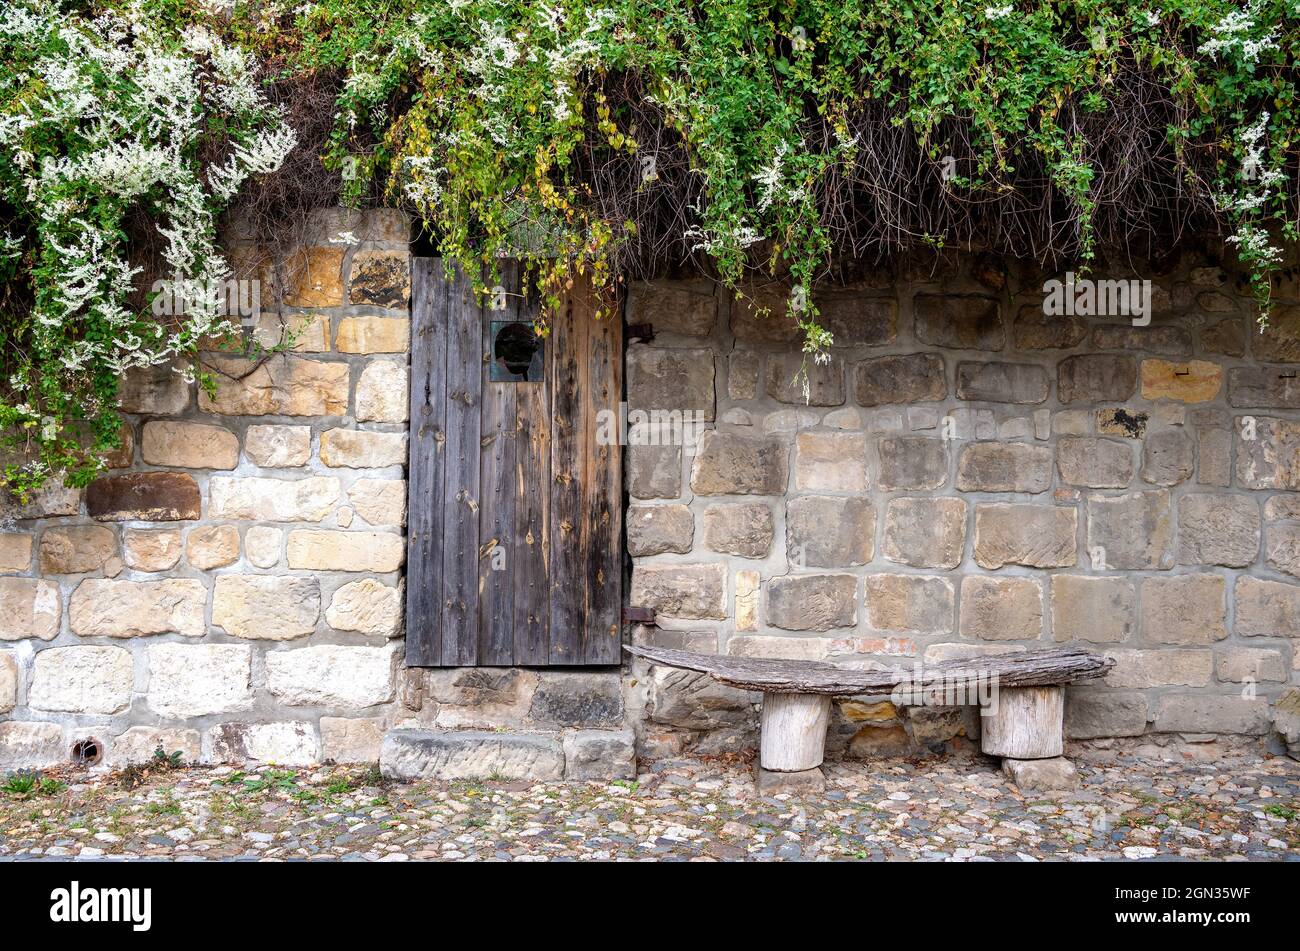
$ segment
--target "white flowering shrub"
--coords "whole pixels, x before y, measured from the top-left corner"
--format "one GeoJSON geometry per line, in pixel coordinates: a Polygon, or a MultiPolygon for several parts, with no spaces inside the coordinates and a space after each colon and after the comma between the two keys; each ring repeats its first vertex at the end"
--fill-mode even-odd
{"type": "Polygon", "coordinates": [[[7,0],[0,9],[0,273],[5,292],[0,302],[0,458],[5,461],[0,482],[21,495],[55,473],[78,485],[92,478],[118,440],[117,392],[124,373],[133,368],[174,361],[192,375],[197,346],[202,340],[238,337],[215,296],[207,291],[229,278],[229,268],[216,246],[216,218],[249,175],[276,170],[295,143],[294,134],[261,91],[254,60],[203,25],[181,25],[146,13],[142,2],[89,17],[68,0],[7,0]],[[129,306],[137,271],[128,261],[124,224],[129,214],[142,211],[159,232],[163,279],[153,290],[185,304],[182,313],[160,319],[150,307],[129,306]]]}

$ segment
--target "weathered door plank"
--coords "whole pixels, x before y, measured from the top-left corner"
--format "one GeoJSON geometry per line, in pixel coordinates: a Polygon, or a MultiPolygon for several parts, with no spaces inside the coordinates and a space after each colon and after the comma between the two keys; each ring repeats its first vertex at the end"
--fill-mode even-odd
{"type": "Polygon", "coordinates": [[[443,561],[444,565],[443,638],[442,665],[473,665],[478,663],[478,594],[480,433],[482,388],[482,334],[483,314],[470,281],[458,268],[446,317],[448,325],[446,420],[446,469],[445,492],[440,500],[444,508],[443,561]]]}
{"type": "Polygon", "coordinates": [[[583,486],[587,464],[584,430],[587,424],[588,394],[587,325],[570,295],[554,318],[552,333],[552,475],[550,507],[550,538],[551,542],[549,664],[581,664],[587,586],[585,551],[589,513],[584,510],[583,486]]]}
{"type": "Polygon", "coordinates": [[[583,435],[587,468],[583,486],[584,506],[588,514],[588,534],[585,543],[587,590],[582,663],[590,665],[620,663],[622,581],[622,509],[621,456],[616,422],[622,395],[621,367],[622,361],[621,315],[617,310],[596,321],[595,313],[600,305],[585,282],[577,301],[580,321],[588,327],[588,416],[583,435]]]}
{"type": "Polygon", "coordinates": [[[516,395],[520,385],[512,382],[492,382],[490,376],[493,349],[492,322],[517,319],[519,312],[518,295],[519,275],[516,263],[508,262],[502,267],[501,280],[505,292],[504,309],[490,309],[481,322],[483,347],[481,364],[483,396],[481,421],[482,443],[480,490],[478,577],[480,616],[478,663],[486,665],[511,665],[514,653],[514,601],[518,572],[518,541],[516,532],[514,483],[517,430],[516,395]]]}
{"type": "Polygon", "coordinates": [[[414,326],[411,341],[410,446],[408,481],[408,540],[406,601],[406,663],[411,666],[435,666],[442,663],[442,604],[443,508],[440,503],[444,488],[446,336],[442,315],[446,312],[450,285],[444,279],[440,260],[418,257],[412,261],[412,314],[414,326]]]}
{"type": "MultiPolygon", "coordinates": [[[[553,338],[543,342],[548,371],[543,375],[546,382],[518,384],[516,392],[517,437],[515,487],[516,549],[514,644],[514,663],[524,665],[546,665],[549,659],[550,600],[549,569],[550,546],[549,498],[551,485],[550,390],[549,358],[555,347],[553,338]]],[[[523,304],[520,317],[532,320],[537,316],[539,301],[531,295],[523,304]]]]}

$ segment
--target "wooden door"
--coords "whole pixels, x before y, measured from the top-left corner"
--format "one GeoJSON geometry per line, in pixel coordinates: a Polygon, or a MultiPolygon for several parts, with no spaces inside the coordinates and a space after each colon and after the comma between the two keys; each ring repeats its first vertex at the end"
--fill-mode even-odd
{"type": "Polygon", "coordinates": [[[501,283],[481,306],[470,282],[458,270],[448,279],[439,258],[413,260],[411,411],[407,579],[407,664],[413,666],[609,665],[619,663],[623,567],[620,445],[597,436],[617,431],[622,390],[622,326],[618,316],[597,321],[595,296],[585,283],[569,297],[551,323],[551,334],[538,342],[529,331],[536,307],[521,296],[518,267],[504,267],[501,283]]]}

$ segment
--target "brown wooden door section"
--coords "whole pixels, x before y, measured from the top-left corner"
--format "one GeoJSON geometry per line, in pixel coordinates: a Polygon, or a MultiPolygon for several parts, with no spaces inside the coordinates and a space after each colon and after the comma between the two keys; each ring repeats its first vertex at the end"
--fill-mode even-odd
{"type": "Polygon", "coordinates": [[[595,298],[585,284],[567,298],[531,367],[508,342],[532,344],[524,329],[536,312],[520,296],[517,266],[503,268],[501,288],[481,307],[471,284],[459,271],[445,280],[441,258],[417,258],[413,260],[411,411],[407,579],[407,664],[413,666],[510,665],[605,665],[619,663],[622,590],[622,503],[620,446],[596,439],[606,410],[617,422],[622,389],[622,329],[619,317],[595,320],[595,298]]]}

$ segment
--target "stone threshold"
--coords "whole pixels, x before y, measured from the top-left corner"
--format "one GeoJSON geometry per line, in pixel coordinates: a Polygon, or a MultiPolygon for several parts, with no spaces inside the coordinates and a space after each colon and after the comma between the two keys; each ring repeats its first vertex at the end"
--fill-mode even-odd
{"type": "Polygon", "coordinates": [[[635,740],[632,730],[577,730],[561,733],[502,732],[469,730],[457,731],[437,731],[417,729],[391,729],[384,735],[380,756],[380,769],[384,778],[407,781],[419,779],[454,780],[460,779],[591,780],[636,779],[635,740]]]}

